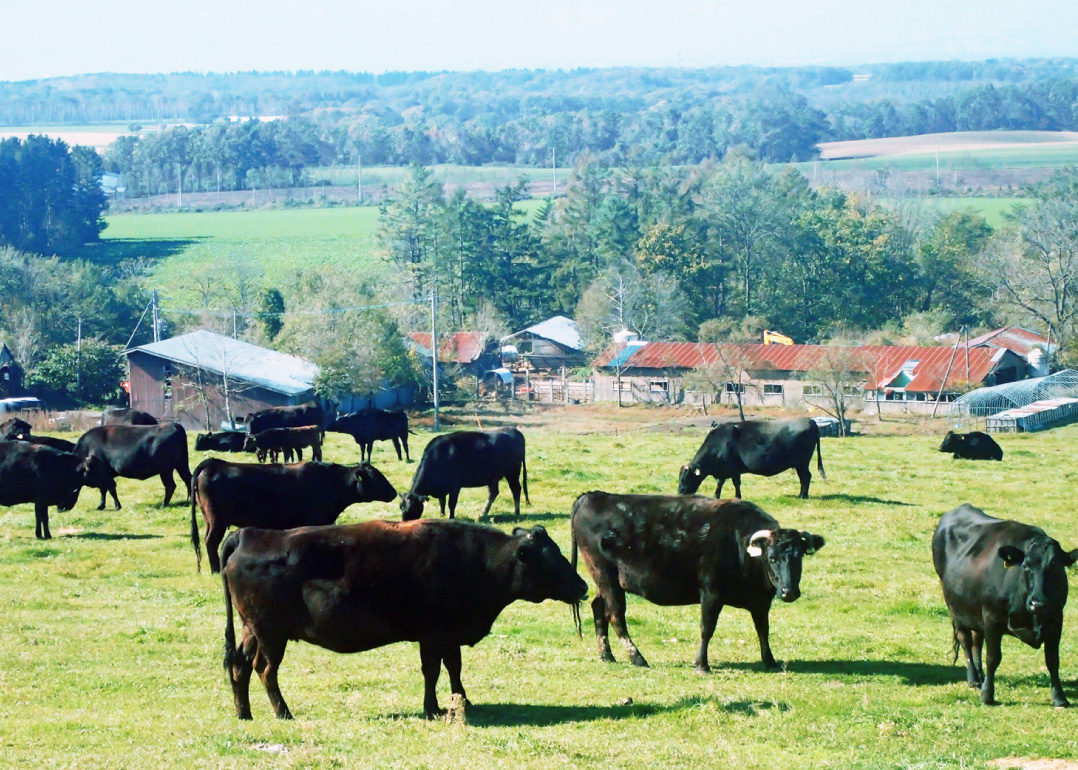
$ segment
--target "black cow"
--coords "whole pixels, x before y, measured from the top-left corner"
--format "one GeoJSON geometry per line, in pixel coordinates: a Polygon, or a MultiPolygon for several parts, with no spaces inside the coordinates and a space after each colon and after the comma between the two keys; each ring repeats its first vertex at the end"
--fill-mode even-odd
{"type": "Polygon", "coordinates": [[[158,420],[147,412],[129,408],[107,408],[102,414],[101,425],[139,425],[146,426],[159,424],[158,420]]]}
{"type": "Polygon", "coordinates": [[[225,431],[227,432],[196,434],[195,446],[196,451],[245,452],[244,446],[247,434],[240,432],[225,431]]]}
{"type": "Polygon", "coordinates": [[[953,453],[953,459],[988,460],[1002,461],[1003,457],[1002,449],[994,439],[986,433],[979,431],[972,431],[965,434],[961,434],[948,430],[938,451],[942,452],[953,453]]]}
{"type": "Polygon", "coordinates": [[[30,424],[19,418],[11,418],[0,424],[0,439],[7,440],[11,440],[16,438],[21,434],[29,435],[32,429],[30,424]]]}
{"type": "Polygon", "coordinates": [[[403,444],[404,456],[411,463],[408,445],[408,438],[409,431],[407,414],[403,412],[394,412],[378,409],[368,409],[337,417],[327,425],[326,431],[350,434],[361,449],[361,459],[370,460],[374,441],[391,440],[398,456],[398,461],[402,459],[401,448],[403,444]]]}
{"type": "Polygon", "coordinates": [[[792,468],[796,470],[801,484],[800,497],[807,498],[812,475],[809,469],[813,452],[817,453],[817,466],[822,477],[826,480],[820,448],[819,428],[812,419],[773,421],[750,420],[719,424],[711,430],[691,462],[680,469],[678,491],[680,495],[694,494],[706,477],[713,476],[718,480],[715,497],[719,498],[726,479],[732,479],[736,497],[741,499],[741,475],[746,473],[767,476],[772,476],[792,468]]]}
{"type": "Polygon", "coordinates": [[[591,606],[602,660],[614,662],[608,636],[610,622],[635,666],[648,666],[627,631],[625,592],[633,593],[661,606],[701,604],[701,641],[695,664],[697,671],[709,671],[708,646],[723,606],[748,609],[754,622],[765,667],[772,669],[778,666],[769,646],[769,609],[776,594],[787,603],[798,599],[803,556],[824,547],[824,537],[797,530],[781,528],[777,521],[754,504],[738,500],[644,495],[617,495],[594,491],[580,496],[572,506],[572,562],[575,568],[578,547],[599,591],[591,606]]]}
{"type": "Polygon", "coordinates": [[[280,428],[316,426],[319,430],[324,432],[325,422],[325,413],[320,405],[313,403],[295,406],[271,407],[246,415],[246,433],[255,435],[267,429],[280,428]]]}
{"type": "Polygon", "coordinates": [[[486,516],[499,491],[499,482],[503,478],[507,481],[514,498],[515,513],[519,516],[521,489],[529,506],[524,436],[515,427],[490,431],[459,431],[436,437],[427,444],[413,479],[410,491],[402,496],[401,505],[402,516],[405,521],[421,518],[426,498],[435,497],[439,500],[441,512],[445,516],[447,496],[449,505],[449,517],[453,519],[459,494],[462,488],[487,487],[489,491],[488,499],[480,517],[486,516]]]}
{"type": "Polygon", "coordinates": [[[206,549],[212,572],[220,571],[218,548],[229,526],[254,526],[270,529],[284,529],[302,526],[333,524],[345,508],[353,504],[377,501],[390,502],[396,498],[397,492],[382,473],[368,463],[352,467],[311,462],[288,466],[232,463],[211,457],[197,466],[192,477],[191,514],[191,535],[199,570],[201,559],[198,527],[195,512],[197,503],[204,516],[206,549]]]}
{"type": "Polygon", "coordinates": [[[932,539],[933,562],[940,581],[953,626],[955,661],[961,646],[967,661],[967,682],[971,688],[979,688],[982,704],[994,704],[994,676],[1001,659],[1001,641],[1003,634],[1013,635],[1035,649],[1044,644],[1045,663],[1049,673],[1052,705],[1068,707],[1059,676],[1059,649],[1068,585],[1065,568],[1078,562],[1078,549],[1065,553],[1058,542],[1037,527],[1010,520],[999,520],[966,503],[942,516],[932,539]],[[982,648],[987,647],[986,664],[982,669],[982,648]]]}
{"type": "MultiPolygon", "coordinates": [[[[111,425],[92,428],[80,437],[76,445],[76,451],[84,456],[97,452],[109,463],[115,476],[144,480],[156,475],[160,477],[165,491],[163,505],[168,506],[176,487],[172,472],[178,473],[189,493],[191,474],[189,469],[187,437],[184,428],[178,423],[165,423],[151,426],[111,425]]],[[[106,491],[112,494],[116,509],[120,508],[114,479],[108,488],[102,488],[99,510],[105,507],[106,491]]]]}
{"type": "Polygon", "coordinates": [[[105,462],[97,454],[86,457],[20,441],[0,441],[0,505],[7,506],[28,503],[35,504],[35,536],[40,539],[50,539],[48,507],[53,504],[62,512],[74,508],[82,486],[103,486],[111,482],[111,473],[105,462]]]}
{"type": "Polygon", "coordinates": [[[222,547],[223,580],[226,608],[225,659],[239,719],[250,719],[249,686],[252,667],[258,670],[277,718],[293,718],[278,687],[277,674],[288,640],[302,640],[339,652],[359,652],[401,641],[418,641],[425,686],[424,711],[429,719],[439,713],[435,687],[444,663],[453,692],[467,702],[461,679],[461,645],[473,646],[487,635],[502,609],[517,599],[539,603],[550,598],[575,605],[586,596],[588,588],[541,526],[515,530],[511,536],[497,529],[465,522],[435,520],[398,523],[371,521],[348,526],[311,527],[282,531],[245,528],[231,535],[222,547]],[[242,636],[236,644],[232,602],[242,622],[242,636]]]}
{"type": "Polygon", "coordinates": [[[253,435],[247,434],[244,446],[245,451],[256,452],[259,462],[264,462],[269,457],[275,464],[282,453],[286,462],[291,462],[295,453],[301,462],[303,458],[302,451],[303,447],[310,447],[313,459],[317,461],[322,461],[321,441],[322,433],[321,429],[315,426],[293,428],[270,428],[253,435]]]}
{"type": "Polygon", "coordinates": [[[76,447],[75,443],[59,438],[46,436],[38,436],[27,433],[20,433],[14,436],[12,440],[16,440],[36,445],[45,446],[61,451],[68,452],[76,452],[76,447]]]}

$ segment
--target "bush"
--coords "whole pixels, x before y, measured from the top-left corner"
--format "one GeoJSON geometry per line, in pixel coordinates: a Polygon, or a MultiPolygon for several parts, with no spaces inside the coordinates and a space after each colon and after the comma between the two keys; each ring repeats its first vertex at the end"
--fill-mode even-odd
{"type": "Polygon", "coordinates": [[[43,361],[29,373],[26,384],[29,389],[39,393],[49,401],[53,403],[66,401],[78,405],[118,403],[121,399],[120,383],[126,374],[122,359],[122,347],[110,345],[94,339],[87,339],[82,342],[81,353],[76,344],[66,344],[49,349],[43,361]]]}

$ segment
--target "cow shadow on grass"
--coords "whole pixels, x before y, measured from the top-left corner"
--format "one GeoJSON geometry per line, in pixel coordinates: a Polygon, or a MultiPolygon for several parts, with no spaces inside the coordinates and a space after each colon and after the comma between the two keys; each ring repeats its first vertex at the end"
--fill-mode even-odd
{"type": "Polygon", "coordinates": [[[70,535],[70,537],[81,539],[101,541],[140,540],[157,539],[161,539],[162,535],[152,534],[135,534],[113,533],[91,532],[81,532],[70,535]]]}
{"type": "MultiPolygon", "coordinates": [[[[943,685],[965,680],[965,666],[900,661],[870,660],[837,660],[793,660],[782,664],[784,672],[792,674],[819,674],[836,677],[871,678],[899,678],[907,685],[943,685]]],[[[761,672],[765,671],[762,664],[745,662],[721,663],[722,668],[761,672]]]]}
{"type": "Polygon", "coordinates": [[[569,515],[565,513],[545,512],[531,512],[518,514],[513,513],[495,514],[490,514],[485,518],[477,520],[485,523],[498,524],[517,524],[532,521],[538,521],[556,519],[567,519],[569,515]]]}
{"type": "Polygon", "coordinates": [[[877,504],[907,507],[912,507],[913,503],[878,498],[873,496],[857,495],[853,495],[841,493],[827,494],[819,495],[817,499],[828,501],[832,500],[842,502],[854,504],[877,504]]]}

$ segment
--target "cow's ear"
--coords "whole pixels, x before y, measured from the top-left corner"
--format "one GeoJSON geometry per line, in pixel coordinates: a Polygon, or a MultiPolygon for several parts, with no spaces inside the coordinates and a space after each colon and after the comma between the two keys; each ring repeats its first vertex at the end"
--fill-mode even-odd
{"type": "Polygon", "coordinates": [[[529,531],[521,527],[515,527],[512,532],[513,537],[526,537],[529,533],[529,531]]]}
{"type": "Polygon", "coordinates": [[[535,525],[530,532],[534,536],[546,536],[547,534],[545,529],[542,525],[535,525]]]}
{"type": "Polygon", "coordinates": [[[1076,549],[1064,554],[1069,560],[1068,566],[1072,566],[1078,562],[1078,549],[1076,549]]]}
{"type": "Polygon", "coordinates": [[[804,531],[801,533],[804,540],[805,546],[805,551],[806,555],[810,555],[823,548],[825,544],[825,539],[821,536],[804,531]]]}
{"type": "Polygon", "coordinates": [[[1006,567],[1010,568],[1022,563],[1025,557],[1025,553],[1015,546],[1006,545],[998,548],[998,556],[1003,560],[1006,567]]]}

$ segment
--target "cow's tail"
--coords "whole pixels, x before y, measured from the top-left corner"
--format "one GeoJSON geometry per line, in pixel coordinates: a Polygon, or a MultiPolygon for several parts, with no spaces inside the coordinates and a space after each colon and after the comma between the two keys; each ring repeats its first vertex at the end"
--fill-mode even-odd
{"type": "Polygon", "coordinates": [[[817,428],[816,446],[817,462],[818,469],[823,480],[827,479],[822,460],[822,450],[821,439],[817,428]]]}
{"type": "MultiPolygon", "coordinates": [[[[578,545],[575,527],[575,517],[577,510],[577,506],[581,498],[579,496],[571,508],[570,521],[571,543],[571,557],[570,562],[575,574],[577,572],[578,558],[578,545]]],[[[582,638],[582,625],[580,611],[580,602],[578,601],[572,605],[573,618],[579,638],[582,638]]]]}
{"type": "Polygon", "coordinates": [[[953,656],[952,665],[956,664],[958,660],[960,648],[960,644],[957,632],[957,626],[952,619],[952,635],[953,633],[952,648],[953,656]]]}
{"type": "Polygon", "coordinates": [[[527,474],[526,461],[526,457],[522,457],[522,486],[526,502],[530,507],[530,500],[528,492],[527,474]]]}
{"type": "Polygon", "coordinates": [[[195,469],[191,477],[190,503],[191,521],[191,540],[196,556],[196,563],[197,571],[200,572],[201,560],[201,552],[199,531],[196,513],[198,501],[197,485],[199,476],[212,457],[201,462],[195,469]]]}
{"type": "Polygon", "coordinates": [[[226,620],[223,664],[231,679],[231,670],[237,661],[239,651],[237,650],[234,626],[233,604],[227,574],[225,567],[230,556],[237,547],[238,535],[234,534],[226,540],[221,550],[221,572],[224,600],[226,612],[226,620]]]}

